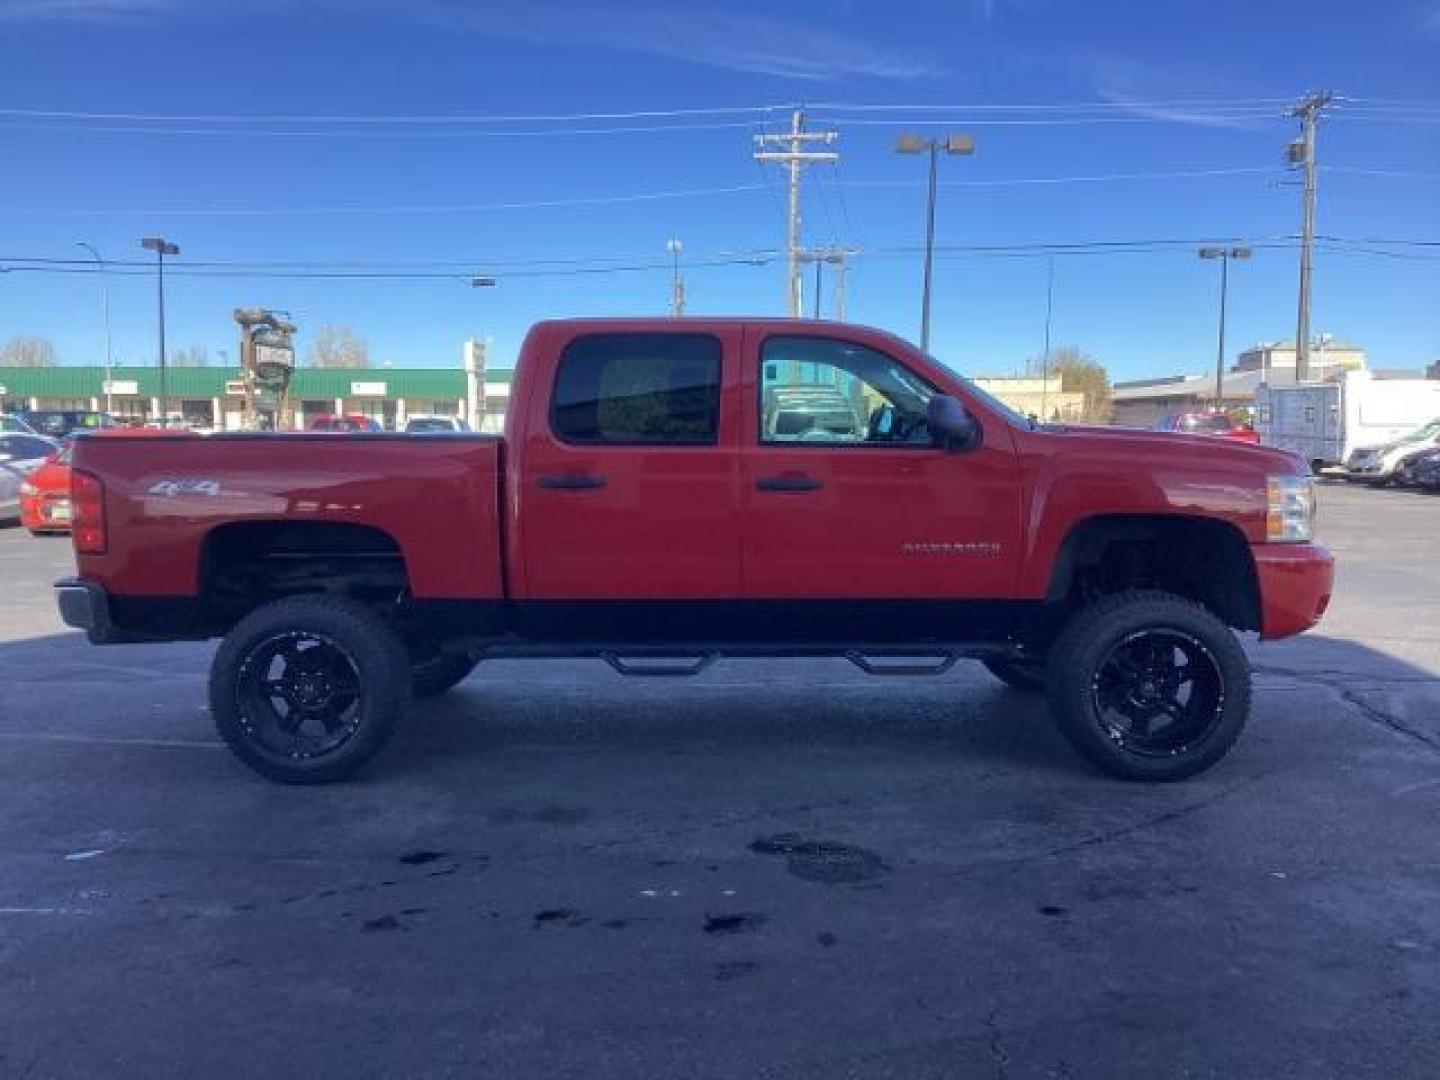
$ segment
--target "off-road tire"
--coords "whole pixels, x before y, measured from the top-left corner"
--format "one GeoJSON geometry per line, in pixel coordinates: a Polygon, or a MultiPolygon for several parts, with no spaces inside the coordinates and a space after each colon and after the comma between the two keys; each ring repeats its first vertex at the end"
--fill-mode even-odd
{"type": "Polygon", "coordinates": [[[384,746],[402,717],[410,696],[412,675],[409,657],[399,636],[378,614],[358,602],[336,597],[308,595],[282,599],[259,608],[240,621],[223,639],[212,664],[209,683],[210,708],[219,734],[242,762],[272,781],[291,784],[321,784],[349,778],[384,746]],[[359,692],[352,732],[340,746],[323,755],[297,758],[275,753],[258,738],[241,702],[241,685],[248,659],[266,644],[292,631],[320,635],[344,653],[353,666],[359,692]]]}
{"type": "Polygon", "coordinates": [[[1251,700],[1251,674],[1249,661],[1231,629],[1202,605],[1169,593],[1137,590],[1106,596],[1078,612],[1066,624],[1050,650],[1046,685],[1051,713],[1061,733],[1081,755],[1108,774],[1123,779],[1154,782],[1183,780],[1207,769],[1223,758],[1238,738],[1248,718],[1251,700]],[[1140,640],[1149,631],[1179,636],[1201,647],[1214,674],[1219,697],[1205,728],[1191,742],[1172,752],[1143,754],[1127,749],[1121,737],[1109,730],[1097,703],[1102,669],[1125,641],[1140,640]]]}

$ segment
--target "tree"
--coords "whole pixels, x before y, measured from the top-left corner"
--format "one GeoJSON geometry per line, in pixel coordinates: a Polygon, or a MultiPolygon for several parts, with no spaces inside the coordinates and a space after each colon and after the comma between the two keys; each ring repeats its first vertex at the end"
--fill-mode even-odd
{"type": "Polygon", "coordinates": [[[208,367],[210,363],[208,351],[203,345],[191,345],[182,349],[172,351],[167,361],[171,366],[190,367],[208,367]]]}
{"type": "Polygon", "coordinates": [[[308,363],[310,367],[331,368],[368,368],[370,364],[368,344],[348,326],[326,325],[321,327],[309,352],[308,363]]]}
{"type": "Polygon", "coordinates": [[[10,339],[0,350],[0,366],[21,367],[55,367],[59,361],[57,350],[48,339],[36,336],[19,335],[10,339]]]}
{"type": "Polygon", "coordinates": [[[1081,392],[1084,396],[1080,419],[1087,422],[1108,423],[1114,418],[1113,396],[1107,371],[1101,363],[1075,346],[1061,346],[1052,349],[1047,357],[1039,357],[1029,360],[1027,367],[1030,374],[1037,375],[1047,370],[1051,376],[1059,375],[1061,380],[1061,392],[1081,392]]]}

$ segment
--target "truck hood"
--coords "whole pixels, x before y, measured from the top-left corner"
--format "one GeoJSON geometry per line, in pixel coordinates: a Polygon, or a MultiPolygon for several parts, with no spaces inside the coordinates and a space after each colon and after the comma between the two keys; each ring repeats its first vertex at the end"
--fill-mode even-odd
{"type": "Polygon", "coordinates": [[[1268,473],[1309,473],[1309,468],[1299,456],[1279,449],[1211,435],[1178,433],[1095,425],[1047,425],[1038,429],[1039,433],[1057,438],[1056,450],[1067,453],[1090,446],[1111,455],[1118,450],[1134,453],[1136,468],[1142,468],[1151,461],[1194,464],[1212,463],[1251,468],[1268,473]]]}

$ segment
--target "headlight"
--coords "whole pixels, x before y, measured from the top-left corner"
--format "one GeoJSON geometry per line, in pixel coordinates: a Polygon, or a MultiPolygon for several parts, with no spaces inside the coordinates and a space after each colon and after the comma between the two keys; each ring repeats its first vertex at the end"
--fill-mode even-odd
{"type": "Polygon", "coordinates": [[[37,493],[37,489],[29,481],[24,481],[20,486],[20,495],[25,496],[32,496],[37,493]]]}
{"type": "Polygon", "coordinates": [[[1271,542],[1307,542],[1312,538],[1316,507],[1314,478],[1310,476],[1282,475],[1269,477],[1267,481],[1267,540],[1271,542]]]}

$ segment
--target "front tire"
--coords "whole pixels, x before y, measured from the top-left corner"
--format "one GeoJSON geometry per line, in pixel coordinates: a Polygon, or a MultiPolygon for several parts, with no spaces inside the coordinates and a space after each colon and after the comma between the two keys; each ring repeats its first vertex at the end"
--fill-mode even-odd
{"type": "Polygon", "coordinates": [[[411,668],[403,643],[391,627],[372,610],[351,600],[308,595],[283,599],[261,607],[240,621],[226,636],[216,654],[210,676],[210,706],[218,731],[237,758],[262,775],[280,783],[315,784],[347,779],[382,748],[399,721],[410,696],[411,668]]]}
{"type": "Polygon", "coordinates": [[[1202,605],[1159,591],[1132,591],[1105,597],[1079,612],[1065,626],[1050,653],[1048,687],[1051,712],[1061,732],[1078,752],[1109,775],[1124,779],[1157,782],[1182,780],[1204,771],[1224,757],[1239,736],[1248,717],[1251,697],[1250,663],[1232,631],[1202,605]]]}

